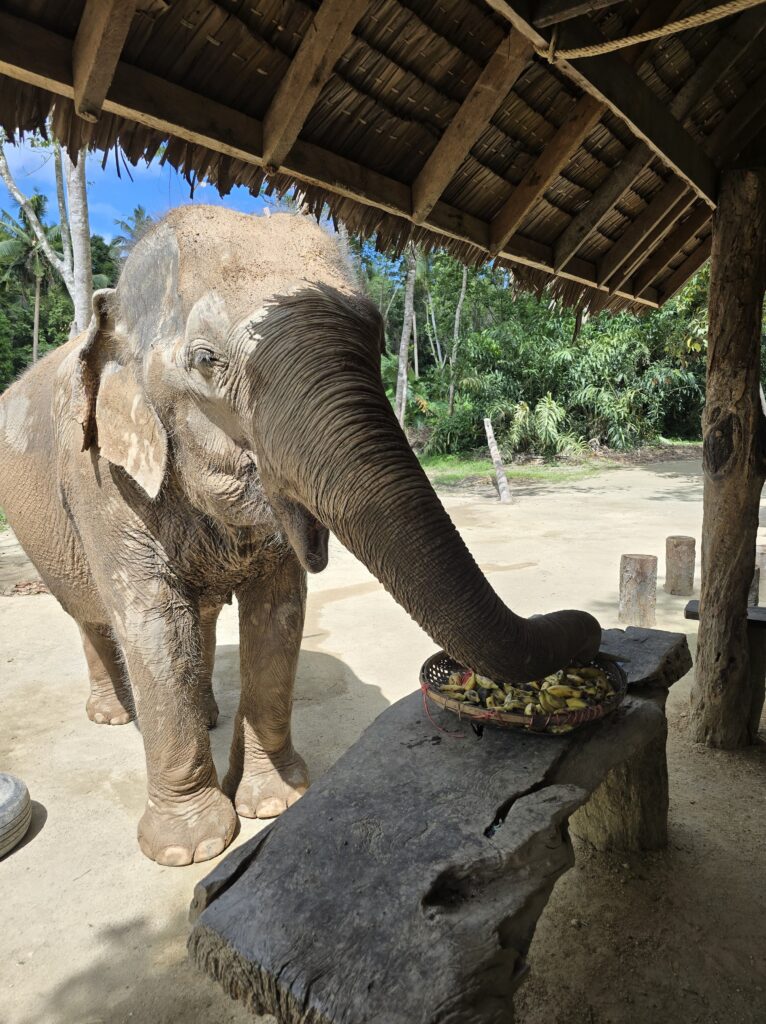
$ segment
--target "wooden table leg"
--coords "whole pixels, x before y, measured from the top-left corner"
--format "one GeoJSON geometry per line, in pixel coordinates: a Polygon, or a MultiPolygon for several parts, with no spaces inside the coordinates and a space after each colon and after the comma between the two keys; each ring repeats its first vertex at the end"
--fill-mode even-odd
{"type": "Polygon", "coordinates": [[[585,805],[575,812],[570,819],[570,832],[598,850],[641,851],[661,849],[667,845],[668,781],[666,750],[667,724],[666,719],[661,734],[654,737],[629,760],[613,768],[585,805]]]}

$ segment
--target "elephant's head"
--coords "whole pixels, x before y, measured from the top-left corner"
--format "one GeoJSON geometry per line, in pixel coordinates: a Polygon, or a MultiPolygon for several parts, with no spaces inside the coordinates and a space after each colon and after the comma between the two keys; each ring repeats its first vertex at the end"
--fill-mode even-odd
{"type": "Polygon", "coordinates": [[[359,292],[333,238],[307,218],[290,215],[256,218],[213,207],[185,207],[172,212],[139,243],[128,258],[115,291],[95,294],[93,322],[81,350],[74,396],[86,447],[98,444],[102,456],[125,470],[152,500],[161,501],[164,482],[171,474],[197,509],[234,526],[263,521],[265,492],[272,512],[307,570],[324,569],[328,528],[361,559],[426,631],[455,658],[499,680],[526,680],[597,652],[601,629],[591,616],[574,610],[522,620],[504,606],[477,567],[426,478],[394,416],[380,380],[381,318],[376,308],[359,292]]]}

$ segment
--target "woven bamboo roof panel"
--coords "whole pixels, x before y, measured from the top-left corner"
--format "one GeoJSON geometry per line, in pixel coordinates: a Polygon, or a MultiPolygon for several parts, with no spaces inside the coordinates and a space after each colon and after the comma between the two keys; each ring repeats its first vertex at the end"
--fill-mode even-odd
{"type": "Polygon", "coordinates": [[[297,186],[314,215],[326,212],[384,248],[400,249],[411,240],[425,247],[443,247],[472,265],[494,258],[531,288],[548,288],[564,301],[596,308],[638,309],[661,305],[707,257],[719,169],[760,151],[766,120],[766,5],[598,57],[548,59],[545,53],[624,37],[712,7],[714,0],[615,0],[611,3],[496,0],[44,0],[0,0],[0,122],[8,133],[52,128],[72,152],[85,145],[106,155],[120,149],[129,162],[160,159],[179,169],[192,184],[205,177],[225,195],[235,184],[279,194],[297,186]]]}

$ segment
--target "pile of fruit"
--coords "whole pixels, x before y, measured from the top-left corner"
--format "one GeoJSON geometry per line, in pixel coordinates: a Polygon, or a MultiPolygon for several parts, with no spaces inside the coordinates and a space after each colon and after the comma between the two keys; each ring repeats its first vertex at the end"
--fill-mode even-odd
{"type": "Polygon", "coordinates": [[[541,679],[517,686],[506,684],[501,685],[470,670],[452,672],[447,681],[438,687],[439,692],[450,699],[490,710],[504,710],[528,715],[559,715],[582,710],[601,704],[615,696],[614,685],[605,670],[595,665],[584,666],[570,666],[541,679]]]}

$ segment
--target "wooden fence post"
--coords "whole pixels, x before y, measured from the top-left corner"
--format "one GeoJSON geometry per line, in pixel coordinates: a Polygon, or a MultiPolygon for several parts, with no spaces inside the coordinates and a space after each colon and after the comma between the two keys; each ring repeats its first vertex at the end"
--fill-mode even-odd
{"type": "Polygon", "coordinates": [[[657,557],[652,555],[630,554],[622,554],[620,566],[619,611],[619,621],[626,624],[644,627],[652,627],[655,623],[657,563],[657,557]]]}
{"type": "Polygon", "coordinates": [[[505,504],[512,503],[512,498],[492,426],[490,418],[485,418],[484,423],[490,454],[494,465],[500,498],[500,502],[505,504]]]}
{"type": "Polygon", "coordinates": [[[692,594],[694,581],[696,556],[696,543],[694,537],[682,536],[668,536],[666,540],[666,571],[664,587],[665,591],[671,594],[688,596],[692,594]]]}
{"type": "Polygon", "coordinates": [[[754,696],[750,673],[746,607],[753,571],[761,492],[766,476],[766,422],[760,400],[760,342],[763,298],[766,287],[766,167],[756,170],[724,169],[721,174],[718,206],[714,215],[710,287],[706,402],[703,418],[703,453],[704,487],[702,542],[703,564],[695,680],[691,696],[690,736],[713,747],[733,749],[755,742],[751,711],[754,696]]]}

